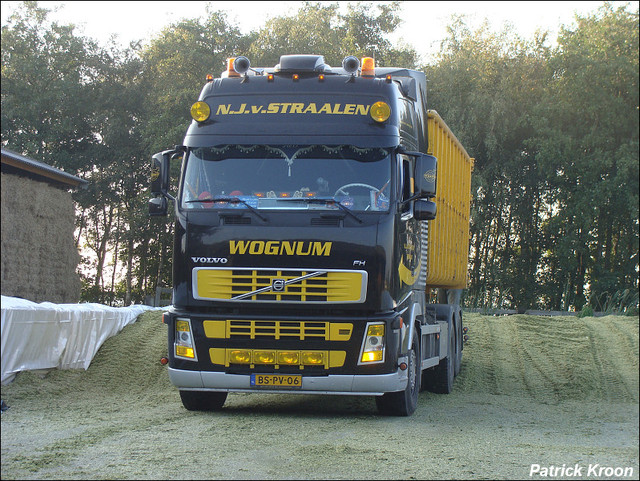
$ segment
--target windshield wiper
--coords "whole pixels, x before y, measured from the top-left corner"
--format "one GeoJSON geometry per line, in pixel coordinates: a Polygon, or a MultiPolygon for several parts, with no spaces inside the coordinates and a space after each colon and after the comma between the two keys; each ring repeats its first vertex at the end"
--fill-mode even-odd
{"type": "Polygon", "coordinates": [[[300,198],[280,198],[276,200],[281,201],[301,201],[307,203],[321,203],[331,205],[336,205],[346,213],[352,217],[360,224],[364,222],[351,210],[338,201],[333,198],[313,197],[302,197],[300,198]]]}
{"type": "Polygon", "coordinates": [[[209,202],[213,203],[218,202],[237,203],[241,203],[262,220],[267,223],[268,219],[258,212],[259,211],[252,206],[247,202],[239,197],[229,196],[216,196],[215,198],[195,199],[189,200],[185,203],[204,203],[209,202]]]}

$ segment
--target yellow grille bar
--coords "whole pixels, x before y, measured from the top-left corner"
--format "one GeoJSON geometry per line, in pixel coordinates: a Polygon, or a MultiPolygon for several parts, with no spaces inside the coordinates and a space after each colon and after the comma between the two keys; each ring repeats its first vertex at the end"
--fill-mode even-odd
{"type": "Polygon", "coordinates": [[[205,300],[309,303],[361,303],[366,300],[367,271],[361,271],[275,269],[271,270],[243,268],[236,269],[218,268],[194,268],[193,273],[194,298],[205,300]]]}
{"type": "Polygon", "coordinates": [[[334,323],[318,321],[268,321],[246,320],[205,320],[203,324],[206,337],[216,339],[245,338],[251,339],[264,338],[280,339],[284,338],[309,339],[319,339],[327,341],[349,341],[354,327],[351,323],[334,323]]]}

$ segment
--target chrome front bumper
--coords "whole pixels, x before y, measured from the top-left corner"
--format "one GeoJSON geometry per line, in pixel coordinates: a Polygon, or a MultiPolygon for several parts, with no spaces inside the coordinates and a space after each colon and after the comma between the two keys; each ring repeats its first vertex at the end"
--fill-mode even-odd
{"type": "Polygon", "coordinates": [[[250,387],[250,375],[229,374],[218,372],[178,370],[169,367],[169,378],[173,385],[182,390],[242,392],[321,394],[368,395],[381,395],[388,392],[403,391],[406,387],[408,379],[407,371],[399,370],[395,373],[380,375],[335,375],[302,377],[302,387],[294,389],[262,388],[250,387]]]}

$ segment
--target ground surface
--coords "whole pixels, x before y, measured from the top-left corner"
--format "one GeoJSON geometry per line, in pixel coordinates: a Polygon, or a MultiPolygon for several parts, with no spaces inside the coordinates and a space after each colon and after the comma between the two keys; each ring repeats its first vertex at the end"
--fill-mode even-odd
{"type": "Polygon", "coordinates": [[[1,415],[1,479],[502,479],[529,479],[532,465],[582,467],[581,479],[638,479],[638,318],[614,317],[595,318],[464,315],[470,338],[465,347],[462,369],[451,395],[421,393],[416,414],[406,418],[379,416],[373,398],[267,394],[231,394],[222,413],[186,412],[159,359],[166,354],[166,327],[160,321],[160,312],[149,312],[103,345],[88,371],[53,371],[43,378],[35,373],[21,373],[12,384],[2,387],[2,399],[11,407],[1,415]],[[632,477],[617,476],[613,468],[632,470],[632,477]],[[603,469],[589,473],[594,464],[603,469]]]}

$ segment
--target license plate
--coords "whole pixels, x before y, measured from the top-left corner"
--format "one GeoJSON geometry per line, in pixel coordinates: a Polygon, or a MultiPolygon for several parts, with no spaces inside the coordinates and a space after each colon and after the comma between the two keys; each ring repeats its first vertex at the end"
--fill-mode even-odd
{"type": "Polygon", "coordinates": [[[272,387],[297,388],[302,388],[302,375],[286,375],[264,374],[251,374],[250,383],[252,387],[272,387]]]}

